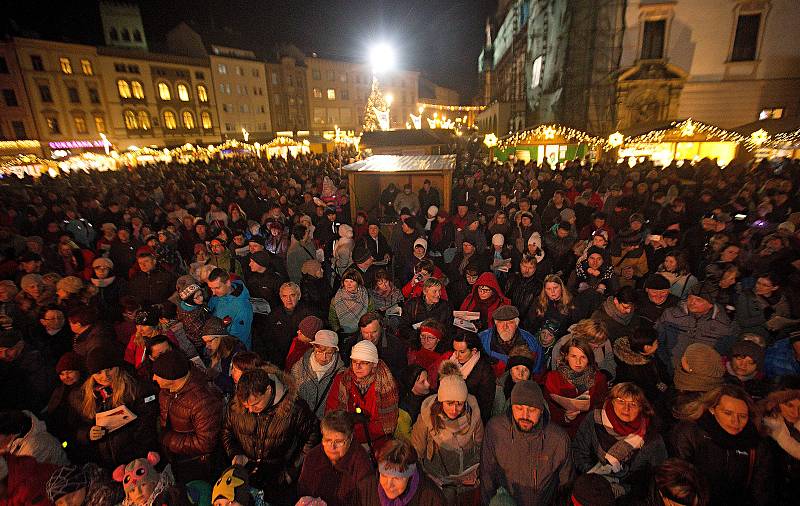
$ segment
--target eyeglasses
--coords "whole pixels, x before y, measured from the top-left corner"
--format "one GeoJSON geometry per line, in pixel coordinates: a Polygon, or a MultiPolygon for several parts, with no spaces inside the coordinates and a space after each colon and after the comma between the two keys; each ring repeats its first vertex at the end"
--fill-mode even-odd
{"type": "Polygon", "coordinates": [[[478,286],[478,291],[486,293],[487,292],[492,292],[492,290],[490,287],[484,286],[480,286],[479,288],[478,286]]]}
{"type": "Polygon", "coordinates": [[[344,446],[350,442],[350,438],[346,439],[322,439],[322,444],[330,447],[335,449],[340,448],[344,446]]]}
{"type": "Polygon", "coordinates": [[[431,334],[425,333],[424,333],[420,335],[420,340],[423,341],[438,341],[439,339],[435,336],[431,334]]]}
{"type": "Polygon", "coordinates": [[[314,353],[321,356],[327,357],[331,357],[335,355],[336,351],[337,350],[330,349],[332,350],[326,350],[320,347],[314,347],[314,353]]]}
{"type": "Polygon", "coordinates": [[[640,401],[631,400],[631,402],[621,398],[614,398],[613,401],[617,406],[623,407],[627,407],[633,409],[637,409],[641,407],[640,401]]]}

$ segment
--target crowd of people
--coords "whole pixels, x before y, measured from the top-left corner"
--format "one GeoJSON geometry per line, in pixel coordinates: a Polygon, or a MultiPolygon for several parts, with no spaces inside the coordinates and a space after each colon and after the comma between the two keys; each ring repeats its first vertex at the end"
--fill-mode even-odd
{"type": "Polygon", "coordinates": [[[266,159],[234,158],[186,165],[160,164],[113,172],[76,173],[0,182],[0,505],[110,506],[115,505],[412,505],[727,506],[796,504],[800,483],[800,163],[785,159],[719,168],[710,160],[661,166],[576,160],[556,165],[492,161],[475,153],[459,152],[450,204],[431,182],[382,188],[377,206],[352,213],[340,153],[266,159]]]}

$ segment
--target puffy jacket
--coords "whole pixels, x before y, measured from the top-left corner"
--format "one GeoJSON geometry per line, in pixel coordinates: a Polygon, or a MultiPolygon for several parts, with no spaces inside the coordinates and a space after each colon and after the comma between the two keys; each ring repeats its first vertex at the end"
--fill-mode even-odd
{"type": "Polygon", "coordinates": [[[723,308],[716,304],[709,312],[703,315],[697,316],[689,312],[684,301],[676,306],[665,310],[657,322],[655,328],[658,334],[660,344],[658,352],[665,364],[671,368],[678,363],[688,345],[697,342],[713,347],[722,355],[726,355],[739,333],[738,325],[730,320],[723,308]]]}
{"type": "Polygon", "coordinates": [[[68,465],[69,463],[63,448],[57,439],[47,431],[46,423],[39,419],[29,411],[25,410],[25,415],[29,417],[31,421],[31,427],[27,433],[9,443],[7,447],[7,452],[19,456],[29,456],[35,458],[37,462],[58,465],[68,465]]]}
{"type": "Polygon", "coordinates": [[[777,378],[784,375],[800,375],[800,361],[796,358],[793,347],[789,338],[784,338],[767,348],[765,355],[765,373],[768,378],[777,378]]]}
{"type": "Polygon", "coordinates": [[[162,304],[175,292],[176,280],[175,275],[157,267],[153,270],[147,273],[140,271],[133,275],[128,285],[127,294],[133,297],[137,302],[143,306],[158,304],[162,304]]]}
{"type": "MultiPolygon", "coordinates": [[[[530,351],[535,354],[535,366],[532,372],[534,375],[544,372],[544,368],[545,362],[544,357],[545,353],[540,343],[530,332],[518,327],[514,339],[527,346],[530,351]]],[[[482,344],[482,351],[493,359],[506,363],[509,358],[500,348],[494,344],[498,338],[496,329],[492,328],[481,332],[478,336],[482,344]]]]}
{"type": "Polygon", "coordinates": [[[325,407],[325,403],[330,386],[337,372],[345,367],[340,354],[334,356],[335,364],[319,379],[311,367],[310,360],[313,350],[309,350],[303,355],[302,359],[296,362],[292,368],[291,373],[292,378],[297,387],[297,394],[299,398],[305,401],[312,410],[316,407],[314,413],[320,420],[324,415],[325,407]]]}
{"type": "Polygon", "coordinates": [[[298,398],[297,388],[293,379],[272,365],[264,367],[275,384],[273,400],[269,406],[259,413],[251,413],[243,407],[239,399],[235,398],[228,404],[222,434],[222,444],[229,458],[241,454],[256,462],[257,472],[251,474],[251,483],[257,488],[285,486],[284,476],[287,472],[294,482],[299,475],[303,458],[307,452],[321,441],[319,430],[318,421],[304,400],[298,398]]]}
{"type": "Polygon", "coordinates": [[[735,318],[736,323],[740,326],[741,332],[755,333],[768,338],[770,333],[766,326],[766,322],[773,316],[779,316],[787,318],[791,318],[791,312],[789,304],[785,296],[779,293],[771,301],[767,298],[757,295],[751,290],[747,290],[737,298],[735,318]]]}
{"type": "Polygon", "coordinates": [[[738,436],[731,436],[723,431],[714,418],[707,413],[696,422],[682,420],[674,427],[670,436],[671,454],[693,464],[698,469],[703,470],[706,480],[709,485],[712,506],[758,506],[770,504],[771,487],[775,485],[772,481],[771,458],[766,440],[761,438],[750,424],[738,436]]]}
{"type": "Polygon", "coordinates": [[[183,460],[191,459],[208,461],[217,444],[218,437],[221,431],[224,405],[221,393],[214,387],[209,385],[204,374],[192,367],[187,382],[176,393],[162,388],[159,393],[160,425],[162,432],[162,445],[173,462],[174,467],[178,467],[183,460]]]}
{"type": "Polygon", "coordinates": [[[231,322],[228,328],[230,334],[236,337],[246,346],[248,350],[252,349],[251,329],[253,317],[253,307],[249,299],[250,295],[248,290],[242,282],[237,280],[231,282],[231,292],[226,295],[221,297],[213,296],[209,301],[208,306],[214,316],[224,320],[226,317],[230,317],[231,322]]]}
{"type": "Polygon", "coordinates": [[[116,347],[119,352],[119,358],[121,359],[123,355],[123,348],[118,343],[111,328],[103,322],[97,322],[73,338],[73,351],[85,359],[91,351],[96,348],[109,346],[116,347]]]}

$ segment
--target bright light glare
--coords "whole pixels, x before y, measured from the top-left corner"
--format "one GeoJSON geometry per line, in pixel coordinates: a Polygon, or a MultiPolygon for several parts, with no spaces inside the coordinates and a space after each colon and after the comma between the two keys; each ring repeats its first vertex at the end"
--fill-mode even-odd
{"type": "Polygon", "coordinates": [[[374,74],[379,74],[393,69],[395,64],[395,53],[392,47],[385,43],[379,43],[370,50],[369,58],[374,74]]]}
{"type": "Polygon", "coordinates": [[[394,98],[392,94],[390,93],[389,93],[385,95],[385,99],[388,106],[392,106],[391,105],[393,102],[394,98]]]}

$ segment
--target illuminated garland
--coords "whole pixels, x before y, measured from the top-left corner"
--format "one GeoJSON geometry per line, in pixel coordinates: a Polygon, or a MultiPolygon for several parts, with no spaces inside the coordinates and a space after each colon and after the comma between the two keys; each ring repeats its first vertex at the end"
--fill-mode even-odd
{"type": "Polygon", "coordinates": [[[657,144],[663,142],[680,142],[703,141],[730,142],[744,142],[745,138],[740,134],[733,132],[689,118],[689,119],[681,121],[673,121],[667,126],[663,128],[652,130],[644,134],[625,138],[624,141],[627,144],[657,144]]]}
{"type": "Polygon", "coordinates": [[[434,104],[430,103],[418,102],[418,106],[422,108],[430,108],[449,111],[470,112],[480,112],[486,109],[486,106],[457,106],[434,104]]]}
{"type": "Polygon", "coordinates": [[[775,135],[770,143],[770,145],[777,148],[794,147],[800,147],[800,128],[793,131],[785,132],[780,133],[775,135]]]}
{"type": "Polygon", "coordinates": [[[546,141],[553,141],[552,144],[556,144],[558,140],[562,140],[572,143],[578,144],[582,143],[593,147],[605,144],[606,140],[602,138],[591,135],[583,131],[556,124],[544,124],[531,129],[526,130],[516,133],[504,138],[498,142],[498,147],[501,149],[522,145],[538,144],[547,143],[546,141]]]}

